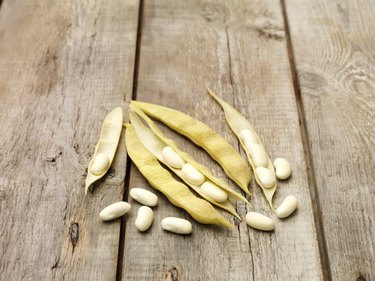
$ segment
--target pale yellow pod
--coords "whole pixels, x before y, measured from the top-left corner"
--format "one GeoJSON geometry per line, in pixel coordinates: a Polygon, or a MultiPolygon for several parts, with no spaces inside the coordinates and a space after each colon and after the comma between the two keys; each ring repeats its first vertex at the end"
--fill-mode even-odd
{"type": "Polygon", "coordinates": [[[188,115],[173,109],[154,104],[136,101],[131,101],[130,106],[136,107],[148,115],[162,122],[172,129],[188,138],[197,145],[201,147],[216,161],[220,164],[227,176],[231,179],[242,189],[249,195],[251,195],[248,188],[251,178],[251,174],[246,162],[240,155],[237,150],[211,128],[205,124],[195,119],[188,115]]]}
{"type": "Polygon", "coordinates": [[[134,127],[130,124],[126,124],[126,145],[128,154],[141,173],[156,190],[158,190],[164,194],[172,204],[185,210],[197,221],[203,224],[218,224],[229,228],[233,228],[232,224],[218,212],[215,209],[210,203],[197,197],[191,192],[187,186],[180,182],[176,181],[168,171],[160,165],[157,158],[147,149],[143,146],[136,133],[134,127]]]}
{"type": "MultiPolygon", "coordinates": [[[[212,92],[209,88],[207,88],[209,95],[214,98],[217,103],[221,106],[224,112],[226,120],[229,126],[239,140],[245,152],[246,152],[247,158],[254,172],[254,176],[256,181],[261,188],[272,210],[274,210],[272,200],[277,188],[277,181],[275,181],[275,185],[270,188],[265,187],[257,176],[255,171],[257,167],[254,162],[251,156],[250,151],[247,145],[254,144],[261,146],[265,152],[264,145],[260,142],[260,139],[255,130],[248,120],[241,114],[235,109],[219,97],[212,92]],[[247,139],[246,145],[244,138],[247,139]]],[[[267,155],[268,165],[265,167],[274,173],[274,168],[272,163],[267,155]]]]}
{"type": "Polygon", "coordinates": [[[241,200],[249,204],[250,204],[243,196],[231,189],[225,181],[214,176],[208,168],[198,163],[188,154],[179,149],[174,141],[166,137],[150,118],[137,108],[130,104],[129,118],[138,136],[142,143],[160,162],[164,164],[174,173],[179,177],[203,198],[213,204],[227,211],[239,219],[240,218],[232,204],[228,200],[225,202],[217,202],[202,192],[200,185],[195,185],[184,177],[181,169],[172,168],[166,161],[165,163],[162,152],[166,145],[170,146],[185,162],[190,164],[208,180],[209,180],[224,190],[228,195],[230,197],[237,200],[241,200]],[[145,121],[148,127],[141,122],[140,117],[145,121]],[[132,112],[134,108],[135,112],[132,112]]]}
{"type": "Polygon", "coordinates": [[[87,194],[88,189],[90,185],[104,176],[110,167],[114,158],[118,145],[123,125],[123,112],[121,107],[117,107],[108,114],[104,119],[99,140],[96,146],[94,154],[89,164],[87,176],[85,182],[85,194],[87,194]]]}

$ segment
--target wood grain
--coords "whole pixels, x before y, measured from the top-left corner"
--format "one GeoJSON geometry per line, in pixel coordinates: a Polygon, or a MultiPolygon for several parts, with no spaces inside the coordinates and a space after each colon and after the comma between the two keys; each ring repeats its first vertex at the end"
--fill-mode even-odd
{"type": "MultiPolygon", "coordinates": [[[[145,1],[140,54],[137,100],[152,102],[179,109],[210,125],[238,148],[238,144],[225,122],[222,111],[205,92],[205,83],[210,82],[212,88],[228,102],[235,105],[255,126],[272,158],[282,156],[290,160],[293,168],[292,179],[281,183],[275,199],[276,207],[288,194],[294,194],[299,199],[300,207],[297,213],[287,220],[280,221],[271,213],[259,187],[252,184],[254,209],[270,216],[276,220],[277,230],[273,233],[265,233],[249,229],[244,221],[240,223],[231,218],[237,229],[233,231],[193,223],[194,233],[190,236],[184,237],[162,232],[159,221],[166,216],[179,216],[192,220],[186,213],[173,207],[164,197],[160,195],[160,204],[155,210],[155,220],[150,232],[139,234],[133,226],[137,207],[129,217],[126,229],[122,280],[322,280],[322,273],[308,184],[301,135],[288,58],[281,7],[273,1],[196,1],[145,1]]],[[[215,174],[224,177],[224,173],[204,152],[173,132],[166,130],[180,145],[183,149],[190,152],[198,160],[212,168],[215,174]]],[[[129,187],[149,187],[134,166],[131,166],[129,187]]],[[[250,208],[237,202],[237,209],[243,218],[250,208]]]]}
{"type": "Polygon", "coordinates": [[[319,200],[318,206],[322,215],[322,221],[332,280],[375,280],[375,193],[374,189],[375,181],[374,170],[375,120],[375,52],[373,47],[375,40],[374,22],[375,6],[374,1],[300,1],[286,0],[286,7],[301,94],[303,112],[305,116],[308,135],[308,143],[316,178],[316,187],[319,200]]]}
{"type": "Polygon", "coordinates": [[[122,199],[124,183],[126,154],[123,144],[119,149],[111,171],[95,188],[94,192],[85,197],[84,192],[85,171],[100,133],[101,123],[108,112],[115,107],[121,105],[131,96],[138,10],[138,1],[103,1],[97,0],[75,1],[45,1],[29,0],[9,1],[3,0],[0,16],[0,167],[0,280],[115,280],[120,228],[120,222],[103,223],[98,220],[98,213],[106,205],[122,199]]]}

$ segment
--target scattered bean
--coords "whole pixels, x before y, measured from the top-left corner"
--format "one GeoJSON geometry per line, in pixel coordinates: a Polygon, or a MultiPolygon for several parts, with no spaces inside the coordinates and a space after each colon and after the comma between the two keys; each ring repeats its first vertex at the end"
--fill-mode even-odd
{"type": "Polygon", "coordinates": [[[274,221],[270,218],[268,218],[268,217],[256,212],[248,212],[246,216],[246,220],[247,224],[253,228],[264,231],[270,231],[274,230],[275,226],[274,221]]]}
{"type": "Polygon", "coordinates": [[[150,227],[153,221],[153,212],[151,208],[146,206],[141,206],[138,210],[137,216],[135,221],[135,225],[138,230],[142,232],[148,230],[150,227]]]}
{"type": "Polygon", "coordinates": [[[141,188],[132,188],[129,193],[132,198],[142,204],[148,206],[152,207],[157,205],[158,203],[158,196],[153,193],[145,189],[141,188]]]}
{"type": "Polygon", "coordinates": [[[267,188],[271,188],[275,185],[276,181],[273,171],[267,168],[262,167],[258,167],[257,169],[256,167],[256,174],[261,183],[263,187],[267,188]]]}
{"type": "Polygon", "coordinates": [[[167,146],[163,148],[162,153],[163,158],[165,162],[169,165],[174,168],[181,169],[185,163],[183,159],[173,150],[173,148],[167,146]]]}
{"type": "Polygon", "coordinates": [[[205,177],[190,164],[189,163],[185,163],[187,164],[184,164],[181,171],[182,171],[182,174],[185,179],[195,185],[200,185],[205,181],[205,177]]]}
{"type": "Polygon", "coordinates": [[[291,215],[296,209],[298,205],[298,201],[297,201],[296,197],[292,196],[287,196],[281,204],[276,210],[276,213],[279,218],[285,218],[291,215]]]}
{"type": "Polygon", "coordinates": [[[276,172],[276,175],[278,179],[286,179],[290,177],[292,170],[291,172],[291,167],[289,163],[286,159],[282,158],[277,158],[276,160],[275,158],[274,164],[276,172]]]}
{"type": "Polygon", "coordinates": [[[122,216],[126,214],[131,209],[131,205],[129,203],[121,201],[121,202],[114,203],[106,207],[99,213],[99,217],[104,221],[106,221],[113,220],[122,216]]]}
{"type": "Polygon", "coordinates": [[[225,173],[242,189],[248,194],[251,195],[248,189],[251,177],[247,164],[234,147],[229,144],[226,140],[205,124],[179,111],[166,107],[154,104],[135,101],[131,101],[130,106],[136,106],[146,114],[161,121],[172,129],[185,136],[195,143],[197,145],[205,149],[210,156],[221,165],[225,173]]]}
{"type": "Polygon", "coordinates": [[[223,190],[214,184],[210,182],[206,181],[201,186],[201,188],[202,192],[217,202],[223,202],[227,201],[228,197],[228,194],[223,190]]]}
{"type": "Polygon", "coordinates": [[[275,179],[273,184],[269,183],[265,186],[262,182],[257,176],[256,169],[261,167],[269,169],[274,175],[274,168],[272,163],[269,159],[268,154],[266,158],[264,155],[265,150],[263,145],[261,143],[260,139],[255,130],[248,120],[234,108],[212,92],[211,90],[207,88],[209,95],[214,98],[216,102],[220,105],[224,112],[226,120],[229,126],[240,141],[241,145],[245,151],[249,162],[254,172],[256,181],[261,188],[268,202],[273,210],[273,205],[272,200],[277,188],[276,176],[273,176],[275,179]],[[251,147],[256,144],[261,147],[261,156],[254,155],[259,152],[256,148],[251,155],[251,147]],[[245,141],[247,137],[250,141],[245,141]],[[255,159],[251,158],[255,156],[255,159]],[[247,135],[252,135],[251,137],[247,135]],[[250,134],[247,132],[250,131],[250,134]],[[267,158],[267,161],[264,159],[267,158]]]}
{"type": "Polygon", "coordinates": [[[188,234],[192,233],[192,226],[190,222],[184,219],[173,217],[167,217],[163,219],[161,223],[162,228],[167,231],[179,234],[188,234]]]}

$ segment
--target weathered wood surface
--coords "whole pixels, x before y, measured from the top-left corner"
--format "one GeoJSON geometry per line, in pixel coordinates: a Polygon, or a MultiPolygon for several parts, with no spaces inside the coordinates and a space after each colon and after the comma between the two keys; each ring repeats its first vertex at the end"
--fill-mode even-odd
{"type": "Polygon", "coordinates": [[[321,0],[305,1],[286,0],[286,7],[305,117],[309,143],[316,180],[316,187],[319,198],[319,204],[332,280],[375,280],[375,176],[374,172],[375,162],[375,72],[375,53],[374,49],[375,35],[374,25],[375,1],[325,1],[321,0]]]}
{"type": "Polygon", "coordinates": [[[10,1],[4,0],[1,7],[0,18],[0,183],[0,280],[115,280],[117,263],[120,222],[103,223],[98,220],[98,211],[108,204],[122,199],[126,156],[124,146],[120,146],[113,168],[105,180],[95,186],[94,193],[84,197],[85,169],[92,154],[100,132],[101,123],[107,113],[116,106],[124,105],[124,100],[131,97],[138,16],[138,1],[44,1],[30,0],[10,1]]]}
{"type": "MultiPolygon", "coordinates": [[[[274,233],[264,233],[249,229],[244,221],[235,223],[237,228],[233,231],[193,224],[194,232],[191,237],[182,237],[163,232],[160,227],[160,220],[166,216],[179,216],[191,219],[186,213],[171,206],[164,197],[160,195],[160,204],[155,210],[155,220],[152,229],[146,234],[139,234],[133,226],[137,206],[128,219],[125,236],[124,258],[122,280],[181,280],[218,280],[322,280],[322,274],[306,172],[306,168],[287,50],[281,8],[278,2],[270,1],[181,1],[145,1],[143,11],[137,100],[152,102],[176,108],[193,116],[211,126],[238,148],[237,142],[225,122],[221,110],[205,92],[205,83],[210,82],[216,92],[236,107],[252,121],[263,140],[272,158],[283,156],[291,161],[293,168],[293,178],[281,184],[275,200],[276,206],[289,194],[297,195],[301,206],[296,214],[287,220],[281,222],[271,212],[259,188],[252,183],[254,209],[270,216],[276,220],[277,228],[274,233]]],[[[215,173],[223,177],[223,173],[202,151],[174,133],[170,133],[179,143],[197,159],[212,167],[215,173]]],[[[129,187],[149,186],[134,166],[131,166],[129,187]]],[[[243,218],[250,208],[239,202],[236,208],[243,218]]]]}
{"type": "MultiPolygon", "coordinates": [[[[0,280],[327,280],[375,280],[375,243],[374,150],[374,93],[375,35],[373,29],[375,6],[371,1],[271,1],[141,1],[109,1],[95,0],[73,1],[3,0],[0,11],[0,216],[0,280]],[[160,222],[164,216],[179,216],[191,219],[185,212],[174,207],[159,193],[160,204],[155,210],[155,221],[151,230],[141,235],[133,226],[139,204],[129,199],[134,207],[120,228],[120,220],[105,224],[98,220],[98,213],[104,206],[123,199],[125,171],[128,167],[125,187],[150,187],[133,165],[126,165],[126,152],[122,141],[111,172],[95,186],[93,193],[84,198],[85,170],[93,152],[104,116],[119,104],[125,109],[133,91],[138,100],[158,103],[181,110],[210,125],[237,148],[238,143],[226,124],[221,110],[205,92],[205,82],[210,83],[215,92],[237,108],[254,124],[272,159],[281,156],[290,160],[293,170],[292,178],[281,184],[274,201],[276,206],[289,194],[297,196],[300,206],[296,214],[284,221],[278,220],[270,211],[260,189],[252,182],[254,209],[272,217],[277,221],[275,233],[264,233],[253,230],[224,213],[237,227],[232,231],[193,223],[194,233],[186,238],[161,231],[160,222]],[[142,28],[137,40],[137,26],[140,21],[142,28]],[[133,69],[139,76],[133,85],[133,69]],[[139,19],[139,5],[144,8],[139,19]]],[[[221,169],[206,153],[164,126],[164,131],[198,160],[212,168],[215,174],[225,177],[221,169]]],[[[236,207],[242,218],[251,208],[238,202],[236,207]]]]}

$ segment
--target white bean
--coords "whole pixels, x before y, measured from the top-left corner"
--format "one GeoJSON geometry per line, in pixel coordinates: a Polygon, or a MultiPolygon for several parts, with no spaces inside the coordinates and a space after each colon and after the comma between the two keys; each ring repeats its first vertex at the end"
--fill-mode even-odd
{"type": "Polygon", "coordinates": [[[276,172],[276,175],[278,179],[287,179],[291,174],[291,167],[289,163],[286,159],[282,158],[277,158],[276,160],[275,158],[274,164],[276,172]]]}
{"type": "Polygon", "coordinates": [[[110,163],[109,157],[106,154],[102,153],[98,153],[95,158],[91,166],[90,170],[95,176],[101,175],[106,171],[110,163]]]}
{"type": "Polygon", "coordinates": [[[268,217],[256,212],[248,212],[246,216],[246,223],[253,228],[264,231],[269,231],[274,230],[275,226],[275,225],[274,221],[270,218],[268,218],[268,217]]]}
{"type": "Polygon", "coordinates": [[[192,231],[192,226],[190,222],[184,219],[173,217],[167,217],[162,220],[161,225],[164,230],[172,232],[179,234],[190,234],[192,231]]]}
{"type": "Polygon", "coordinates": [[[170,166],[174,168],[181,169],[185,163],[184,161],[171,147],[167,146],[162,149],[162,156],[164,161],[170,166]]]}
{"type": "Polygon", "coordinates": [[[129,195],[135,200],[144,205],[154,207],[152,206],[156,206],[158,203],[158,197],[153,193],[145,189],[141,188],[132,188],[130,191],[129,195]]]}
{"type": "Polygon", "coordinates": [[[184,178],[191,183],[198,186],[202,184],[205,180],[205,178],[203,174],[202,174],[191,165],[192,164],[187,163],[185,164],[184,164],[181,171],[184,178]]]}
{"type": "Polygon", "coordinates": [[[228,196],[226,192],[214,184],[210,182],[206,181],[201,186],[201,191],[206,195],[212,199],[217,202],[225,202],[228,198],[228,196]]]}
{"type": "Polygon", "coordinates": [[[151,208],[146,206],[141,206],[138,210],[137,216],[135,221],[135,225],[138,230],[142,232],[148,230],[150,227],[153,221],[154,216],[151,208]]]}
{"type": "Polygon", "coordinates": [[[131,205],[129,203],[121,201],[121,202],[114,203],[106,207],[99,213],[99,217],[104,221],[107,221],[115,219],[120,217],[126,214],[131,209],[131,205]]]}
{"type": "Polygon", "coordinates": [[[298,205],[298,201],[297,201],[296,197],[292,196],[287,196],[281,204],[276,210],[276,213],[279,218],[285,218],[291,215],[296,209],[298,205]]]}
{"type": "Polygon", "coordinates": [[[261,183],[263,187],[267,188],[271,188],[275,185],[276,181],[275,175],[273,171],[269,169],[263,167],[259,167],[257,168],[256,169],[256,174],[261,183]]]}
{"type": "Polygon", "coordinates": [[[255,133],[250,130],[246,129],[245,129],[240,132],[240,137],[246,146],[247,146],[253,143],[259,143],[259,140],[255,133]]]}
{"type": "Polygon", "coordinates": [[[260,144],[253,143],[248,146],[247,147],[249,151],[255,167],[267,167],[269,163],[269,159],[264,147],[260,144]]]}

